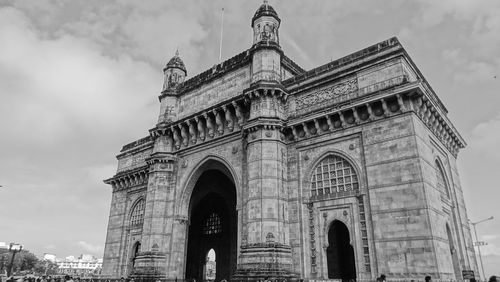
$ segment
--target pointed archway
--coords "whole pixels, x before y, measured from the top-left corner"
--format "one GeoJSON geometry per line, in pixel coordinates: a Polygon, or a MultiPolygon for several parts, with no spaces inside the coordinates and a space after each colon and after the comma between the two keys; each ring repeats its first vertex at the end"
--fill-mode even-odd
{"type": "Polygon", "coordinates": [[[354,250],[350,242],[349,230],[345,224],[337,220],[336,220],[331,223],[328,233],[328,240],[327,255],[328,277],[330,279],[337,279],[348,280],[356,278],[356,274],[354,250]]]}
{"type": "Polygon", "coordinates": [[[237,228],[236,195],[236,191],[234,183],[227,175],[220,171],[215,169],[209,170],[203,172],[197,181],[192,192],[189,207],[189,220],[187,254],[185,279],[196,279],[196,281],[205,281],[207,253],[212,249],[217,255],[217,262],[215,266],[215,281],[220,281],[223,279],[230,280],[232,273],[236,268],[237,228]]]}

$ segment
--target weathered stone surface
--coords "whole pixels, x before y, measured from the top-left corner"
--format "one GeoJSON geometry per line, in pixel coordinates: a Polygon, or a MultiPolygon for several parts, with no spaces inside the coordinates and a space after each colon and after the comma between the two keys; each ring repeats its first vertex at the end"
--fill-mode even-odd
{"type": "Polygon", "coordinates": [[[157,126],[150,130],[150,136],[124,146],[118,158],[118,174],[105,181],[114,187],[106,240],[103,275],[110,278],[128,276],[152,279],[160,278],[201,279],[203,257],[194,257],[212,247],[225,257],[218,259],[218,270],[228,276],[215,278],[248,281],[272,277],[317,279],[340,278],[373,279],[383,273],[389,278],[410,280],[432,275],[435,280],[458,279],[462,270],[477,270],[462,190],[457,169],[457,153],[465,144],[446,117],[446,109],[429,87],[395,37],[305,73],[282,53],[277,36],[279,22],[266,5],[254,22],[255,46],[191,79],[171,85],[167,83],[160,99],[160,115],[157,126]],[[216,195],[221,209],[196,210],[211,195],[216,195]],[[215,223],[199,223],[215,210],[220,213],[220,234],[215,223]],[[340,265],[337,255],[349,264],[341,267],[355,270],[351,273],[339,273],[335,267],[340,265]],[[142,211],[134,210],[142,198],[145,202],[142,211]],[[198,238],[191,236],[202,229],[198,238]],[[213,233],[203,233],[211,226],[213,233]]]}

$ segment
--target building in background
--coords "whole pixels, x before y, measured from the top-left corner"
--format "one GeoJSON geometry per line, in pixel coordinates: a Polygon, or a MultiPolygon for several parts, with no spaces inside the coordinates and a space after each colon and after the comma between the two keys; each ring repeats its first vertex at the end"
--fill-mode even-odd
{"type": "MultiPolygon", "coordinates": [[[[187,80],[187,69],[178,53],[165,66],[158,121],[145,137],[123,146],[118,157],[117,174],[105,181],[112,186],[112,200],[104,256],[103,277],[114,278],[125,276],[140,278],[182,278],[203,281],[206,254],[211,248],[216,252],[215,280],[254,281],[268,277],[316,279],[372,280],[384,273],[389,280],[420,280],[428,274],[437,280],[460,280],[465,269],[478,272],[457,164],[458,152],[466,143],[448,118],[448,111],[397,38],[391,38],[308,71],[304,70],[285,55],[280,45],[280,17],[268,3],[264,1],[251,20],[253,45],[239,54],[187,80]]],[[[334,40],[325,36],[314,41],[334,40]]]]}
{"type": "Polygon", "coordinates": [[[85,277],[95,277],[101,274],[102,264],[103,260],[95,258],[91,255],[85,255],[83,254],[76,258],[73,256],[69,256],[64,259],[55,259],[58,266],[58,274],[67,274],[72,276],[85,277]]]}
{"type": "Polygon", "coordinates": [[[44,253],[43,260],[45,261],[49,261],[55,263],[57,259],[56,256],[57,255],[46,253],[44,253]]]}

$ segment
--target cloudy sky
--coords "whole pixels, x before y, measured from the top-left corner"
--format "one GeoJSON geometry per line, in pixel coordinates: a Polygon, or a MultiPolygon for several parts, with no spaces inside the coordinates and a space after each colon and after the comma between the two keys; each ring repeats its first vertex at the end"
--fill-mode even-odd
{"type": "MultiPolygon", "coordinates": [[[[220,22],[220,8],[225,7],[223,60],[251,47],[250,19],[262,1],[131,1],[66,1],[60,0],[0,1],[0,186],[0,241],[21,243],[37,254],[53,253],[60,257],[89,253],[101,257],[105,238],[111,191],[102,181],[115,173],[116,165],[115,156],[123,144],[145,136],[155,122],[159,109],[158,97],[162,84],[162,68],[178,47],[191,77],[218,62],[220,22]]],[[[492,273],[495,265],[500,265],[500,186],[497,180],[500,164],[500,1],[433,1],[360,1],[344,0],[304,1],[276,0],[271,2],[282,19],[280,31],[281,45],[287,54],[305,69],[310,69],[393,36],[397,36],[450,111],[450,118],[468,142],[468,147],[459,154],[459,163],[470,220],[476,221],[493,215],[496,219],[478,226],[479,237],[490,244],[483,249],[486,272],[492,273]]]]}

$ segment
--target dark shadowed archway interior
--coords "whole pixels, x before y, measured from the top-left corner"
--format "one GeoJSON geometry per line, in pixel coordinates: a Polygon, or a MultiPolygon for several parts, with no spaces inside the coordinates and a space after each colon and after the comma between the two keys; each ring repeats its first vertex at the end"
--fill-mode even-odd
{"type": "Polygon", "coordinates": [[[334,221],[329,228],[328,237],[328,241],[329,245],[327,249],[328,278],[333,279],[338,279],[347,280],[356,278],[355,260],[353,247],[351,246],[349,232],[345,224],[339,221],[334,221]]]}
{"type": "Polygon", "coordinates": [[[201,281],[206,280],[204,276],[208,252],[212,249],[215,251],[217,258],[215,273],[216,273],[215,281],[219,281],[223,279],[229,280],[236,269],[237,227],[236,198],[236,190],[233,181],[224,174],[218,170],[207,170],[199,178],[193,190],[189,205],[190,219],[188,242],[186,272],[186,279],[196,279],[196,281],[201,281]]]}

